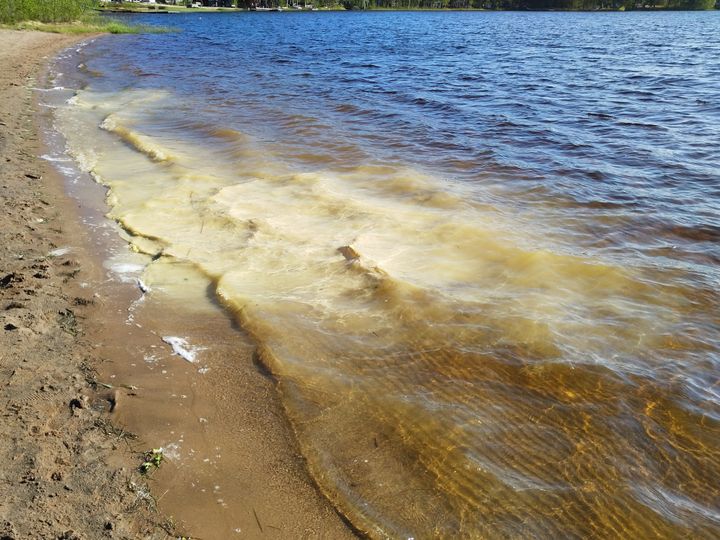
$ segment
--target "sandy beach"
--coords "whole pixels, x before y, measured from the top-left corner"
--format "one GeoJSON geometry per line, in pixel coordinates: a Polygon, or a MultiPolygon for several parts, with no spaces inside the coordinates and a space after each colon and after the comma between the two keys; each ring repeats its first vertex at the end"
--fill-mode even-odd
{"type": "Polygon", "coordinates": [[[142,360],[159,347],[169,356],[173,351],[157,336],[195,326],[191,314],[162,306],[162,298],[149,303],[140,316],[143,324],[128,325],[128,309],[141,293],[135,285],[108,282],[101,249],[125,244],[118,238],[99,242],[80,221],[89,215],[102,216],[102,190],[98,187],[85,201],[72,200],[65,192],[62,178],[40,156],[43,152],[34,91],[50,57],[85,38],[2,30],[0,34],[0,152],[2,156],[0,200],[3,205],[0,250],[0,392],[4,418],[0,428],[0,456],[4,464],[0,478],[0,537],[5,538],[166,538],[181,535],[203,538],[353,537],[351,531],[311,481],[276,393],[275,384],[253,361],[254,347],[219,308],[204,316],[203,335],[216,344],[205,358],[208,374],[201,377],[176,355],[169,359],[162,376],[142,360]],[[213,456],[196,462],[174,463],[170,451],[163,465],[150,479],[137,472],[143,451],[166,443],[177,433],[182,434],[178,444],[193,445],[192,454],[213,456]],[[167,396],[181,396],[193,402],[186,409],[167,396]]]}
{"type": "Polygon", "coordinates": [[[92,279],[93,268],[83,250],[84,234],[56,176],[38,156],[40,148],[31,90],[49,57],[84,38],[0,30],[0,152],[2,156],[0,192],[2,211],[0,270],[0,394],[4,419],[0,425],[0,454],[3,465],[0,475],[0,535],[4,538],[166,538],[166,532],[158,527],[160,516],[152,513],[142,496],[145,482],[134,470],[137,463],[108,421],[107,414],[114,396],[93,391],[94,366],[99,361],[83,334],[83,321],[98,311],[91,294],[77,286],[81,281],[92,279]]]}

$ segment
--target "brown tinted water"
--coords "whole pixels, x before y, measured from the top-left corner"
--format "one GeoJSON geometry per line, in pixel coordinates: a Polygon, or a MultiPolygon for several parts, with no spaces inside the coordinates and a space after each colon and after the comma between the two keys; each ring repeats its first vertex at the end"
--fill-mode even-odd
{"type": "Polygon", "coordinates": [[[183,34],[101,41],[73,60],[82,67],[66,84],[81,89],[56,115],[71,155],[109,189],[109,216],[119,222],[141,261],[143,284],[179,299],[208,288],[253,339],[260,361],[273,373],[311,473],[328,497],[358,528],[378,537],[664,537],[712,537],[720,534],[718,401],[720,188],[715,146],[720,129],[720,70],[709,39],[720,27],[718,14],[374,14],[183,16],[183,34]],[[248,56],[241,43],[263,43],[248,56]],[[167,47],[189,51],[180,57],[167,54],[167,47]]]}

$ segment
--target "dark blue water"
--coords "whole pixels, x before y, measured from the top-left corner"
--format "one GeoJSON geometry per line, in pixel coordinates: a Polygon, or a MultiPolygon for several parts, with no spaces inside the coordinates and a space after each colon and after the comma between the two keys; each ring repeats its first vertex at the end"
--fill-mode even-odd
{"type": "Polygon", "coordinates": [[[453,180],[490,182],[521,196],[528,203],[553,199],[560,205],[611,205],[639,210],[620,234],[632,238],[662,228],[655,247],[662,248],[694,239],[689,248],[717,261],[720,220],[717,146],[720,139],[720,13],[249,13],[144,17],[142,22],[173,25],[183,30],[180,34],[127,37],[106,41],[96,48],[109,84],[130,84],[136,87],[168,87],[202,100],[221,119],[232,106],[232,115],[258,135],[291,146],[311,133],[319,152],[334,155],[338,145],[353,149],[340,157],[350,165],[369,159],[411,161],[453,180]],[[280,113],[308,116],[303,122],[292,122],[280,113]],[[653,215],[634,221],[640,212],[653,215]]]}
{"type": "Polygon", "coordinates": [[[139,23],[176,25],[180,33],[102,38],[84,51],[80,103],[97,112],[96,172],[120,200],[115,216],[129,232],[162,245],[164,255],[190,261],[217,283],[217,293],[262,348],[264,360],[277,377],[310,468],[324,492],[356,526],[376,536],[532,538],[710,538],[720,536],[720,157],[720,13],[658,12],[650,13],[314,12],[133,16],[139,23]],[[151,212],[128,195],[131,184],[153,205],[151,212]]]}

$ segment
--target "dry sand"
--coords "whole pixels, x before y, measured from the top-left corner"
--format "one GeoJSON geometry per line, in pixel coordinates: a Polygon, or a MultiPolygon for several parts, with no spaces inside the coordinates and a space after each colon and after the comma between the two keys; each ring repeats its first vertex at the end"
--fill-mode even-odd
{"type": "Polygon", "coordinates": [[[232,538],[351,538],[355,535],[312,483],[272,382],[253,361],[254,347],[221,309],[203,313],[201,325],[196,314],[163,303],[163,298],[151,299],[138,316],[143,325],[127,323],[128,307],[141,293],[133,286],[109,283],[103,265],[102,243],[79,220],[102,216],[102,190],[88,185],[86,200],[71,200],[64,192],[62,179],[42,160],[33,90],[48,58],[83,38],[37,33],[0,30],[0,355],[0,461],[0,540],[34,538],[170,538],[182,534],[205,540],[232,538]],[[199,377],[196,369],[166,352],[160,366],[148,366],[142,359],[165,345],[157,337],[176,331],[198,335],[213,346],[202,359],[210,371],[199,377]],[[212,459],[169,460],[149,479],[138,473],[141,452],[177,436],[197,456],[209,455],[212,459]],[[114,381],[110,390],[97,381],[114,381]]]}

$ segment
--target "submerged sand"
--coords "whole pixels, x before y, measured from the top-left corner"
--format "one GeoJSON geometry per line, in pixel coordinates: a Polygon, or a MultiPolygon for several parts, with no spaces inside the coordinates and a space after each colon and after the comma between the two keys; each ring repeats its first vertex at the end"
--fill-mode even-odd
{"type": "Polygon", "coordinates": [[[102,196],[91,195],[84,201],[71,200],[64,192],[63,182],[40,156],[43,151],[33,90],[48,58],[83,38],[2,30],[0,34],[0,394],[4,415],[0,427],[0,538],[164,538],[180,534],[203,538],[346,538],[354,535],[310,479],[272,381],[253,362],[254,347],[219,308],[205,307],[200,325],[196,313],[163,303],[163,295],[151,297],[131,325],[128,318],[142,292],[136,286],[110,281],[103,265],[103,243],[80,222],[102,214],[102,196]],[[203,372],[176,356],[161,337],[170,333],[192,334],[213,345],[202,357],[203,372]],[[149,480],[137,472],[141,452],[174,440],[206,459],[180,459],[175,443],[164,464],[149,480]],[[161,355],[160,366],[143,361],[161,355]]]}

